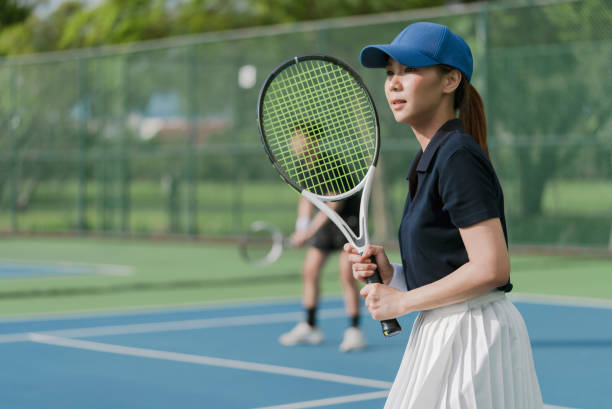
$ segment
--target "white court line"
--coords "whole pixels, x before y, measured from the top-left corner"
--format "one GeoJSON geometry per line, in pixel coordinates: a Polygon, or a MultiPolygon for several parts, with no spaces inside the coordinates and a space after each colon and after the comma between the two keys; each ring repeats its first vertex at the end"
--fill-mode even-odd
{"type": "Polygon", "coordinates": [[[542,304],[556,306],[565,306],[578,307],[593,308],[612,309],[612,300],[607,299],[589,298],[585,297],[567,296],[541,294],[519,293],[509,293],[508,296],[512,302],[521,302],[535,304],[542,304]]]}
{"type": "MultiPolygon", "coordinates": [[[[373,392],[361,394],[350,395],[332,398],[323,399],[286,404],[274,406],[260,407],[255,409],[292,409],[315,408],[347,403],[384,398],[388,395],[388,391],[382,391],[378,392],[373,392]]],[[[573,408],[549,405],[544,404],[543,409],[575,409],[573,408]]]]}
{"type": "Polygon", "coordinates": [[[294,409],[313,408],[334,405],[362,401],[384,398],[388,395],[388,391],[378,391],[374,392],[351,395],[322,399],[307,401],[285,404],[274,406],[261,407],[256,409],[294,409]]]}
{"type": "MultiPolygon", "coordinates": [[[[386,382],[279,366],[238,361],[193,355],[128,347],[62,338],[67,336],[80,337],[102,335],[114,335],[183,330],[242,325],[257,325],[267,323],[289,322],[301,318],[302,311],[289,313],[267,314],[220,318],[108,326],[90,327],[32,333],[20,333],[0,335],[0,343],[28,341],[95,351],[195,363],[203,365],[209,365],[294,376],[387,389],[392,385],[386,382]]],[[[388,391],[375,392],[287,404],[258,409],[283,409],[311,408],[386,397],[388,391]]],[[[573,297],[538,296],[523,294],[514,294],[510,297],[519,302],[530,302],[557,305],[570,305],[607,308],[610,302],[591,299],[580,299],[573,297]]],[[[343,308],[321,310],[321,318],[331,318],[342,317],[346,314],[343,308]]],[[[544,409],[574,409],[568,407],[544,405],[544,409]]],[[[289,301],[284,299],[280,304],[289,301]]],[[[233,305],[229,303],[223,306],[233,305]]],[[[213,305],[208,307],[217,308],[213,305]]]]}
{"type": "Polygon", "coordinates": [[[544,404],[543,408],[546,409],[578,409],[576,408],[564,407],[560,406],[548,405],[544,404]]]}
{"type": "MultiPolygon", "coordinates": [[[[43,334],[62,337],[70,337],[75,338],[114,335],[137,334],[157,332],[179,331],[209,328],[255,325],[298,321],[303,316],[303,312],[290,312],[286,313],[280,313],[227,317],[189,320],[119,325],[76,328],[63,330],[38,331],[39,334],[43,334]]],[[[0,343],[18,342],[30,340],[29,332],[0,335],[0,343]]],[[[347,312],[342,308],[321,310],[319,316],[323,319],[345,317],[347,312]]]]}
{"type": "MultiPolygon", "coordinates": [[[[167,305],[155,305],[97,308],[91,309],[58,311],[51,313],[46,312],[4,315],[0,315],[0,323],[15,322],[81,319],[93,317],[109,317],[129,315],[145,315],[157,313],[177,312],[207,310],[256,306],[272,306],[299,303],[301,299],[297,297],[267,297],[236,300],[180,303],[167,305]]],[[[530,293],[518,293],[512,292],[507,295],[512,301],[537,304],[584,307],[589,308],[601,308],[605,309],[612,308],[612,300],[583,297],[560,296],[530,293]]],[[[342,300],[341,295],[329,294],[321,298],[324,300],[342,300]]]]}
{"type": "Polygon", "coordinates": [[[562,406],[548,405],[544,404],[544,409],[579,409],[577,408],[571,408],[566,406],[562,406]]]}
{"type": "MultiPolygon", "coordinates": [[[[192,311],[209,311],[217,309],[240,308],[267,306],[273,307],[283,305],[292,305],[301,303],[301,298],[292,296],[274,296],[272,297],[249,298],[228,300],[206,301],[166,304],[98,308],[78,310],[65,310],[61,311],[17,314],[5,315],[0,315],[0,323],[17,321],[21,322],[34,321],[65,320],[75,320],[94,317],[113,317],[129,315],[146,315],[160,313],[187,312],[192,311]]],[[[342,295],[323,295],[320,300],[335,301],[342,301],[342,295]]]]}
{"type": "MultiPolygon", "coordinates": [[[[3,258],[0,258],[0,263],[8,263],[19,264],[29,266],[54,267],[71,267],[87,269],[86,272],[74,273],[57,273],[58,276],[72,275],[70,276],[78,275],[95,274],[117,276],[127,276],[133,274],[134,270],[131,266],[110,264],[92,263],[81,263],[68,261],[46,260],[30,260],[3,258]],[[88,268],[92,271],[87,271],[88,268]]],[[[15,278],[19,279],[38,278],[41,276],[33,274],[24,277],[22,276],[8,276],[7,279],[11,279],[15,278]]]]}
{"type": "MultiPolygon", "coordinates": [[[[147,323],[75,328],[63,330],[39,331],[39,333],[67,337],[83,337],[147,333],[169,331],[176,331],[233,326],[254,325],[295,321],[300,320],[302,312],[291,312],[287,313],[278,313],[228,317],[147,323]]],[[[563,305],[583,307],[612,308],[612,302],[604,300],[585,299],[573,297],[565,297],[536,295],[514,294],[509,296],[512,301],[547,304],[548,305],[563,305]]],[[[0,335],[0,344],[4,343],[28,341],[28,332],[0,335]]],[[[320,318],[339,318],[346,315],[345,310],[341,308],[334,309],[321,309],[320,318]]],[[[368,315],[364,311],[362,315],[368,315]]]]}
{"type": "Polygon", "coordinates": [[[317,371],[266,364],[226,359],[190,354],[172,352],[102,343],[51,336],[32,332],[29,337],[32,342],[78,349],[123,355],[197,364],[259,372],[298,377],[374,388],[388,389],[392,386],[390,382],[317,371]]]}
{"type": "MultiPolygon", "coordinates": [[[[379,392],[374,392],[329,398],[285,404],[272,406],[260,407],[255,409],[299,409],[323,407],[340,404],[378,399],[387,397],[389,391],[377,391],[379,392]]],[[[574,408],[550,405],[544,404],[543,409],[576,409],[574,408]]]]}
{"type": "MultiPolygon", "coordinates": [[[[189,363],[276,374],[361,386],[384,389],[383,391],[301,402],[258,409],[287,409],[310,408],[381,398],[386,396],[392,383],[383,381],[309,370],[265,364],[225,359],[196,355],[116,345],[58,337],[34,333],[29,333],[29,339],[33,342],[78,349],[132,356],[189,363]]],[[[567,407],[544,405],[544,409],[573,409],[567,407]]]]}
{"type": "MultiPolygon", "coordinates": [[[[193,363],[197,364],[279,374],[348,384],[386,389],[390,388],[392,383],[388,382],[295,368],[210,357],[99,343],[95,342],[65,338],[57,335],[76,336],[112,335],[166,331],[172,331],[238,325],[258,325],[264,323],[270,323],[294,321],[302,312],[274,314],[219,318],[143,324],[81,328],[59,331],[50,331],[42,333],[27,333],[11,334],[0,336],[0,343],[5,342],[30,341],[40,343],[73,348],[126,355],[193,363]]],[[[301,402],[269,407],[259,409],[287,409],[310,408],[381,398],[386,396],[388,391],[376,392],[301,402]]],[[[344,316],[344,309],[321,310],[321,318],[331,318],[344,316]]],[[[544,409],[573,409],[567,407],[548,405],[544,405],[544,409]]]]}

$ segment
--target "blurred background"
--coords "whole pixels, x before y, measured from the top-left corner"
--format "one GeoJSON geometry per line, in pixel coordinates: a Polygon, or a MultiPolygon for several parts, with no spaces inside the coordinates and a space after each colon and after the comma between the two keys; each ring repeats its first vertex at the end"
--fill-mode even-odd
{"type": "Polygon", "coordinates": [[[377,241],[394,240],[406,190],[405,174],[418,145],[414,137],[393,121],[383,95],[384,73],[359,67],[358,53],[365,44],[389,42],[406,24],[423,19],[449,25],[470,43],[475,57],[474,84],[485,100],[492,160],[504,187],[511,245],[612,250],[612,90],[612,14],[609,0],[472,3],[436,1],[224,1],[194,0],[122,1],[108,0],[85,2],[3,2],[0,41],[0,165],[0,231],[5,234],[38,234],[105,235],[235,239],[253,220],[267,220],[289,233],[294,223],[296,194],[281,183],[263,153],[256,124],[256,104],[259,89],[269,71],[289,57],[309,53],[326,53],[343,59],[360,72],[374,96],[381,119],[382,155],[372,207],[372,234],[377,241]],[[404,10],[427,5],[440,8],[404,10]]]}
{"type": "Polygon", "coordinates": [[[504,188],[514,289],[510,296],[526,319],[546,409],[608,408],[612,374],[612,39],[612,0],[527,0],[484,2],[449,0],[45,0],[0,0],[0,363],[0,406],[14,408],[264,408],[328,407],[358,409],[381,406],[404,349],[414,315],[400,317],[405,333],[390,340],[379,335],[380,325],[362,312],[369,347],[349,357],[336,351],[345,323],[336,258],[332,257],[322,276],[321,324],[330,341],[317,348],[282,349],[276,338],[302,317],[300,302],[303,249],[286,250],[274,263],[257,265],[241,259],[238,244],[254,221],[262,221],[290,235],[295,224],[298,195],[281,180],[266,157],[257,128],[256,109],[259,90],[270,70],[295,55],[321,53],[340,58],[359,71],[374,98],[381,122],[382,149],[370,204],[371,241],[384,244],[398,261],[396,236],[407,188],[407,169],[419,146],[407,127],[396,125],[383,94],[384,71],[362,69],[357,58],[363,45],[390,42],[405,25],[423,20],[446,24],[468,41],[476,60],[473,82],[485,101],[491,159],[504,188]],[[370,378],[348,385],[298,377],[303,370],[370,378]],[[271,364],[280,373],[261,373],[254,361],[271,364]],[[269,406],[299,401],[295,406],[269,406]]]}

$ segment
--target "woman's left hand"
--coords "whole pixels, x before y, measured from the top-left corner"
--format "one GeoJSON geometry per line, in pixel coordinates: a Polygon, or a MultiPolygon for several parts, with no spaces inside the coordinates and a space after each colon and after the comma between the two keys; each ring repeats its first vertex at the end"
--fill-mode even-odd
{"type": "Polygon", "coordinates": [[[360,293],[365,299],[365,304],[373,318],[379,321],[395,318],[405,314],[406,312],[402,310],[402,301],[406,293],[384,284],[373,283],[365,285],[361,290],[360,293]]]}

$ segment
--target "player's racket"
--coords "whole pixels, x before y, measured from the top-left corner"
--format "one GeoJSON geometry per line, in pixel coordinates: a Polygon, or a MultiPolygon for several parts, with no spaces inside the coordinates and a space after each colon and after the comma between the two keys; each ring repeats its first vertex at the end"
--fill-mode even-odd
{"type": "MultiPolygon", "coordinates": [[[[290,59],[278,66],[267,78],[260,92],[258,103],[258,125],[266,151],[274,166],[284,180],[321,210],[334,222],[350,243],[362,253],[369,243],[367,224],[368,203],[380,146],[378,118],[372,98],[358,74],[345,63],[333,57],[321,55],[307,55],[290,59]],[[359,233],[355,233],[340,216],[324,202],[342,200],[362,191],[359,221],[359,233]]],[[[384,336],[391,336],[399,333],[401,328],[396,319],[381,322],[384,336]]],[[[382,283],[378,271],[367,282],[382,283]]]]}
{"type": "Polygon", "coordinates": [[[284,249],[291,246],[290,240],[284,236],[278,227],[270,223],[263,221],[254,221],[240,238],[239,243],[240,254],[243,260],[254,266],[260,267],[269,265],[275,262],[281,255],[284,249]]]}

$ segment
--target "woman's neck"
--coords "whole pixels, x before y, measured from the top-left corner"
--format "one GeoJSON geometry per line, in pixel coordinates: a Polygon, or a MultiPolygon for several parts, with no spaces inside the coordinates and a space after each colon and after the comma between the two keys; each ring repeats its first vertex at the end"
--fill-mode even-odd
{"type": "Polygon", "coordinates": [[[446,122],[455,118],[455,113],[451,110],[441,110],[428,119],[419,123],[410,124],[413,131],[419,143],[424,151],[435,134],[446,122]]]}

